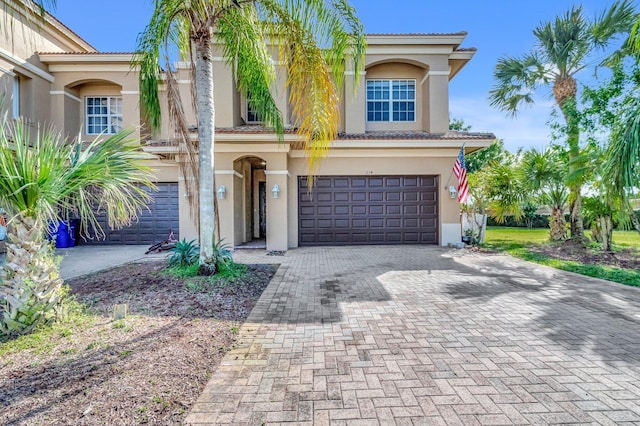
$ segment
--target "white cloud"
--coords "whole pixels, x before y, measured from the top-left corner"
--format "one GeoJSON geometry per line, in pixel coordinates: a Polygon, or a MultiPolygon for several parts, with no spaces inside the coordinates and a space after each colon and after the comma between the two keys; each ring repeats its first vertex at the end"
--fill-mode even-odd
{"type": "Polygon", "coordinates": [[[461,119],[467,124],[472,126],[472,131],[481,132],[491,132],[504,141],[506,148],[513,152],[520,147],[534,147],[539,149],[548,145],[551,141],[549,125],[547,125],[553,105],[553,101],[539,101],[531,107],[524,108],[516,117],[511,117],[503,112],[489,106],[487,100],[479,98],[451,97],[450,102],[450,117],[461,119]]]}

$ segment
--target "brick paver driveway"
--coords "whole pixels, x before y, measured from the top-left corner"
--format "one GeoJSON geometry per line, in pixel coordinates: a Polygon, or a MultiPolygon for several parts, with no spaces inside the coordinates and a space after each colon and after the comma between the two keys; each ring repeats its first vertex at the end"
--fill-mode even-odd
{"type": "Polygon", "coordinates": [[[431,247],[394,247],[298,248],[281,257],[266,256],[264,252],[237,252],[236,258],[244,262],[283,263],[240,333],[240,346],[227,355],[187,418],[189,423],[277,424],[285,421],[312,424],[460,424],[639,423],[640,415],[640,290],[545,268],[504,256],[472,254],[431,247]]]}

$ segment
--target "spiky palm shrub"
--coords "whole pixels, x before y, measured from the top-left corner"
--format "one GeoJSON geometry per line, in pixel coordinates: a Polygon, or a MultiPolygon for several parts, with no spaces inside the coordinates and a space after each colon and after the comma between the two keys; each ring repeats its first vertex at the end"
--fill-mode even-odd
{"type": "Polygon", "coordinates": [[[564,183],[565,167],[562,160],[562,156],[557,148],[547,148],[544,152],[533,149],[526,151],[523,156],[522,166],[524,170],[525,180],[528,189],[534,193],[540,202],[551,209],[549,220],[551,241],[562,241],[567,239],[566,223],[563,212],[568,204],[568,190],[564,183]]]}
{"type": "Polygon", "coordinates": [[[119,227],[128,224],[145,205],[149,197],[139,184],[152,186],[150,170],[142,165],[138,144],[128,139],[130,132],[122,132],[84,146],[80,143],[68,144],[57,131],[50,127],[39,129],[33,136],[21,120],[10,123],[5,119],[0,122],[0,205],[7,210],[9,217],[7,225],[7,261],[0,274],[0,332],[5,335],[18,335],[28,333],[39,325],[57,317],[62,291],[62,284],[51,246],[47,243],[44,232],[48,222],[75,216],[81,219],[81,229],[92,230],[99,236],[104,234],[95,216],[98,210],[106,211],[110,226],[119,227]]]}

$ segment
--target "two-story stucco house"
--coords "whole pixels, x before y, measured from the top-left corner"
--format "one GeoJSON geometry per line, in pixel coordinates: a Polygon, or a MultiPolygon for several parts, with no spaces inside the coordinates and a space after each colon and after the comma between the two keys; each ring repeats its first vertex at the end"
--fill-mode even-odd
{"type": "MultiPolygon", "coordinates": [[[[366,67],[359,79],[347,71],[341,108],[340,133],[316,173],[317,179],[310,193],[307,187],[307,161],[293,133],[286,133],[283,142],[263,127],[236,88],[230,70],[221,58],[214,57],[216,127],[215,164],[221,235],[227,243],[237,246],[257,241],[270,251],[308,245],[383,244],[441,244],[460,241],[461,231],[459,205],[450,195],[449,186],[456,185],[451,169],[463,143],[467,154],[487,146],[496,138],[492,134],[449,131],[449,83],[475,54],[475,49],[461,49],[466,32],[447,34],[372,34],[367,37],[366,67]]],[[[156,171],[158,190],[153,203],[130,228],[107,232],[107,240],[93,243],[146,244],[166,238],[170,228],[182,238],[197,237],[180,172],[181,162],[166,126],[156,135],[149,134],[140,118],[137,70],[131,68],[132,53],[101,53],[49,14],[36,32],[28,28],[18,12],[0,18],[14,22],[13,40],[0,39],[0,90],[8,96],[3,108],[14,117],[22,116],[34,122],[50,122],[71,138],[79,135],[84,141],[132,126],[151,167],[156,171]]],[[[183,99],[190,99],[190,74],[188,64],[177,64],[183,99]]],[[[273,90],[288,125],[292,113],[282,86],[273,90]]],[[[196,118],[191,110],[190,122],[195,128],[196,118]]],[[[281,66],[277,72],[287,73],[281,66]]]]}

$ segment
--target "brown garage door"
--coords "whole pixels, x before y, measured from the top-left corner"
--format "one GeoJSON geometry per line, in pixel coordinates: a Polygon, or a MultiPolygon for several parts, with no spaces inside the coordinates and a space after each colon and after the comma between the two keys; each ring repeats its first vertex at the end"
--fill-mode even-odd
{"type": "Polygon", "coordinates": [[[299,242],[300,246],[323,245],[409,244],[438,244],[437,187],[437,176],[320,176],[316,180],[311,193],[308,189],[306,177],[299,177],[299,242]]]}
{"type": "Polygon", "coordinates": [[[128,227],[117,230],[110,230],[108,226],[106,216],[100,216],[99,221],[106,235],[105,240],[92,240],[84,241],[80,239],[78,244],[134,244],[147,245],[167,239],[170,229],[174,230],[174,236],[178,239],[179,221],[179,199],[177,183],[156,183],[157,192],[150,192],[153,198],[151,204],[139,214],[138,221],[128,227]]]}

